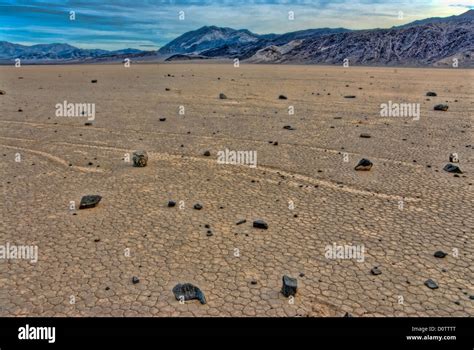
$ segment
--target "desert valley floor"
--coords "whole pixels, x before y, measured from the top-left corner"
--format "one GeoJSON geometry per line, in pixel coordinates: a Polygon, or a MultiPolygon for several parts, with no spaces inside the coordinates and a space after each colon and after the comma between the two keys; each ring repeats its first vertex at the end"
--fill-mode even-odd
{"type": "Polygon", "coordinates": [[[474,316],[473,171],[474,70],[300,66],[193,63],[173,64],[92,65],[0,67],[0,180],[0,244],[38,245],[38,262],[16,259],[0,260],[0,316],[345,316],[474,316]],[[86,117],[57,117],[55,105],[63,102],[96,104],[95,120],[88,126],[86,117]],[[380,117],[380,104],[391,102],[420,104],[420,118],[380,117]],[[257,167],[217,163],[217,152],[222,150],[257,151],[257,167]],[[175,299],[171,288],[187,281],[202,289],[208,302],[203,306],[197,300],[181,303],[175,299]],[[364,245],[365,260],[326,258],[326,245],[364,245]],[[293,300],[286,299],[280,292],[284,274],[298,279],[298,292],[293,300]],[[148,166],[137,169],[125,158],[135,150],[148,151],[148,166]],[[97,207],[78,211],[82,195],[99,194],[103,198],[97,207]],[[456,176],[443,170],[451,153],[457,153],[462,174],[456,176]],[[369,172],[353,170],[361,158],[371,159],[373,166],[369,172]],[[256,218],[268,223],[268,230],[251,227],[256,218]],[[434,104],[448,103],[449,111],[433,111],[434,104]],[[430,289],[424,283],[431,278],[440,288],[430,289]],[[443,258],[433,257],[440,250],[448,254],[443,258]],[[377,266],[382,273],[375,276],[370,270],[377,266]],[[426,97],[428,91],[436,92],[436,97],[426,97]],[[178,203],[168,208],[169,199],[178,203]],[[200,202],[202,210],[192,208],[200,202]],[[69,208],[73,200],[77,210],[69,208]]]}

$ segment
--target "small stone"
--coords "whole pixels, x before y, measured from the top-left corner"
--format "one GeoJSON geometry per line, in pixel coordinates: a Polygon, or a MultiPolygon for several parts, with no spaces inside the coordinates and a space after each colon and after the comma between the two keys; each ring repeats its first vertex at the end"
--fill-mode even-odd
{"type": "Polygon", "coordinates": [[[206,150],[203,154],[204,156],[209,157],[211,154],[209,150],[206,150]]]}
{"type": "Polygon", "coordinates": [[[344,96],[344,98],[349,98],[352,99],[357,97],[354,95],[346,95],[348,96],[344,96]]]}
{"type": "Polygon", "coordinates": [[[287,100],[288,98],[284,95],[279,95],[278,99],[283,100],[287,100]]]}
{"type": "Polygon", "coordinates": [[[297,291],[297,280],[296,278],[292,278],[286,275],[285,274],[282,278],[282,287],[281,292],[285,297],[294,296],[296,295],[297,291]]]}
{"type": "Polygon", "coordinates": [[[470,300],[474,300],[474,295],[470,295],[469,298],[470,300]]]}
{"type": "Polygon", "coordinates": [[[437,251],[434,253],[434,257],[439,258],[443,258],[447,256],[447,253],[446,253],[442,251],[437,251]]]}
{"type": "Polygon", "coordinates": [[[20,108],[19,107],[18,112],[22,112],[24,111],[20,108]]]}
{"type": "Polygon", "coordinates": [[[159,121],[163,122],[166,121],[166,118],[164,117],[160,118],[159,117],[159,121]]]}
{"type": "Polygon", "coordinates": [[[373,267],[371,270],[372,275],[380,275],[382,273],[380,269],[377,267],[373,267]]]}
{"type": "Polygon", "coordinates": [[[299,276],[299,277],[303,277],[306,275],[304,273],[300,273],[299,276]]]}
{"type": "Polygon", "coordinates": [[[246,219],[241,219],[243,220],[239,220],[236,224],[236,225],[240,225],[246,223],[246,219]]]}
{"type": "Polygon", "coordinates": [[[134,167],[145,167],[147,164],[148,160],[148,156],[147,152],[142,150],[138,150],[138,151],[133,152],[133,163],[134,167]]]}
{"type": "Polygon", "coordinates": [[[189,283],[184,283],[186,284],[177,284],[172,290],[173,293],[176,299],[176,300],[181,301],[181,300],[185,301],[192,300],[196,299],[200,301],[201,304],[206,304],[206,299],[204,294],[198,287],[193,285],[189,283]]]}
{"type": "Polygon", "coordinates": [[[140,281],[138,277],[134,276],[132,278],[132,283],[134,284],[138,284],[140,281]]]}
{"type": "Polygon", "coordinates": [[[79,209],[82,209],[93,208],[98,205],[102,198],[100,195],[85,195],[87,196],[83,196],[81,200],[79,209]]]}
{"type": "Polygon", "coordinates": [[[224,93],[220,93],[219,95],[219,99],[227,99],[227,97],[224,93]]]}
{"type": "Polygon", "coordinates": [[[295,128],[294,128],[290,125],[286,125],[282,128],[288,130],[295,130],[295,128]]]}
{"type": "Polygon", "coordinates": [[[448,105],[443,104],[439,104],[434,106],[434,110],[439,111],[447,111],[449,107],[448,105]]]}
{"type": "Polygon", "coordinates": [[[368,171],[372,168],[373,164],[370,160],[364,158],[363,160],[362,158],[356,166],[355,169],[357,171],[368,171]]]}
{"type": "Polygon", "coordinates": [[[276,140],[273,144],[274,146],[278,146],[278,142],[276,140]]]}
{"type": "Polygon", "coordinates": [[[427,91],[426,96],[435,97],[438,95],[434,92],[430,92],[432,91],[428,92],[427,91]]]}
{"type": "Polygon", "coordinates": [[[257,280],[252,280],[250,283],[253,285],[257,285],[258,281],[257,283],[257,280]]]}
{"type": "Polygon", "coordinates": [[[253,222],[253,226],[254,228],[265,229],[265,230],[268,229],[268,225],[265,221],[258,219],[253,222]]]}
{"type": "Polygon", "coordinates": [[[95,243],[100,242],[100,238],[96,238],[95,240],[94,238],[94,242],[97,242],[95,243]]]}
{"type": "Polygon", "coordinates": [[[92,82],[90,83],[96,83],[99,81],[95,79],[90,81],[92,82]]]}
{"type": "Polygon", "coordinates": [[[447,163],[443,169],[443,170],[450,173],[462,174],[463,173],[459,167],[455,165],[451,164],[447,163]]]}
{"type": "Polygon", "coordinates": [[[85,122],[84,125],[87,126],[91,126],[92,124],[92,122],[85,122]]]}
{"type": "Polygon", "coordinates": [[[433,289],[437,289],[439,288],[436,282],[431,279],[429,279],[424,282],[424,283],[428,288],[433,289]]]}
{"type": "Polygon", "coordinates": [[[110,290],[110,287],[106,287],[105,289],[106,291],[110,290]]]}
{"type": "Polygon", "coordinates": [[[205,227],[207,229],[211,228],[210,227],[210,225],[209,224],[205,224],[204,228],[205,227]]]}
{"type": "Polygon", "coordinates": [[[349,317],[353,317],[352,314],[351,314],[347,312],[346,312],[343,317],[347,317],[345,318],[349,317]]]}
{"type": "Polygon", "coordinates": [[[203,208],[201,204],[197,203],[194,205],[194,209],[199,210],[201,210],[203,208]]]}
{"type": "Polygon", "coordinates": [[[206,234],[208,237],[214,236],[213,235],[212,231],[208,230],[206,234]]]}
{"type": "Polygon", "coordinates": [[[176,206],[176,202],[172,200],[169,200],[168,203],[168,207],[175,207],[176,206]]]}
{"type": "Polygon", "coordinates": [[[449,162],[455,163],[459,163],[458,155],[453,153],[452,152],[449,156],[449,162]]]}
{"type": "Polygon", "coordinates": [[[366,133],[363,133],[359,135],[361,136],[359,137],[364,138],[371,138],[371,135],[366,133]]]}
{"type": "Polygon", "coordinates": [[[0,90],[0,95],[4,95],[7,93],[3,90],[0,90]]]}

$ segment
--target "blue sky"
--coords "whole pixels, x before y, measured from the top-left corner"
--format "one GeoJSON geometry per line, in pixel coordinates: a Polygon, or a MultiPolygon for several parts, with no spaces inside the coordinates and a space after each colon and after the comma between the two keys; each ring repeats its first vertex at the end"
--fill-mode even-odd
{"type": "Polygon", "coordinates": [[[67,43],[83,48],[119,49],[128,47],[149,50],[158,48],[187,31],[196,29],[204,25],[213,25],[230,27],[238,29],[245,28],[260,34],[269,33],[281,33],[303,29],[327,27],[344,27],[352,29],[384,28],[430,17],[456,15],[474,7],[474,0],[291,0],[155,0],[62,0],[0,0],[0,39],[25,45],[56,42],[67,43]],[[76,11],[76,21],[69,20],[69,11],[76,11]],[[288,11],[294,11],[295,17],[293,21],[288,20],[288,11]],[[179,11],[184,11],[184,20],[179,19],[179,11]],[[399,10],[403,12],[403,19],[398,19],[399,10]]]}

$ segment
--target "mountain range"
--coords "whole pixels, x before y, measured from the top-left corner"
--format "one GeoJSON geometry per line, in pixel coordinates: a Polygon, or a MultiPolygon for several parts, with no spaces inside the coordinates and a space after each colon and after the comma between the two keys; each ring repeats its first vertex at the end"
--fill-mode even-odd
{"type": "Polygon", "coordinates": [[[206,26],[183,34],[156,51],[145,51],[130,49],[111,51],[96,49],[80,49],[67,44],[44,44],[29,46],[0,41],[0,63],[10,63],[17,57],[28,63],[84,63],[117,61],[129,58],[134,60],[165,61],[204,59],[231,59],[238,58],[250,63],[326,64],[341,64],[345,58],[353,65],[418,66],[450,66],[456,57],[460,67],[474,67],[474,9],[457,16],[430,18],[387,29],[353,30],[342,28],[329,28],[311,29],[281,34],[255,34],[246,29],[236,29],[211,26],[206,26]]]}

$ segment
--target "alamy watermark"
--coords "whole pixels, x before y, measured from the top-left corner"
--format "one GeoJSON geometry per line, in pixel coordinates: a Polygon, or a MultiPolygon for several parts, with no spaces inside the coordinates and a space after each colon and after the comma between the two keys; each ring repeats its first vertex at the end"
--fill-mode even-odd
{"type": "Polygon", "coordinates": [[[257,163],[257,151],[242,151],[230,150],[226,148],[226,149],[217,152],[218,158],[217,160],[218,164],[222,164],[243,165],[248,166],[256,169],[257,163]]]}
{"type": "Polygon", "coordinates": [[[382,103],[380,106],[380,117],[408,117],[413,118],[413,120],[420,120],[420,103],[398,103],[390,101],[387,103],[382,103]]]}
{"type": "Polygon", "coordinates": [[[28,260],[32,263],[36,263],[38,260],[38,246],[34,245],[28,246],[30,245],[13,245],[8,242],[4,245],[0,245],[0,260],[28,260]]]}
{"type": "Polygon", "coordinates": [[[354,259],[358,262],[364,262],[365,256],[365,249],[364,245],[337,245],[335,242],[331,245],[327,245],[325,248],[325,257],[332,260],[341,259],[354,259]]]}
{"type": "Polygon", "coordinates": [[[59,103],[55,105],[56,111],[55,115],[58,117],[87,117],[88,120],[91,121],[95,120],[95,103],[69,103],[65,100],[63,103],[59,103]]]}

